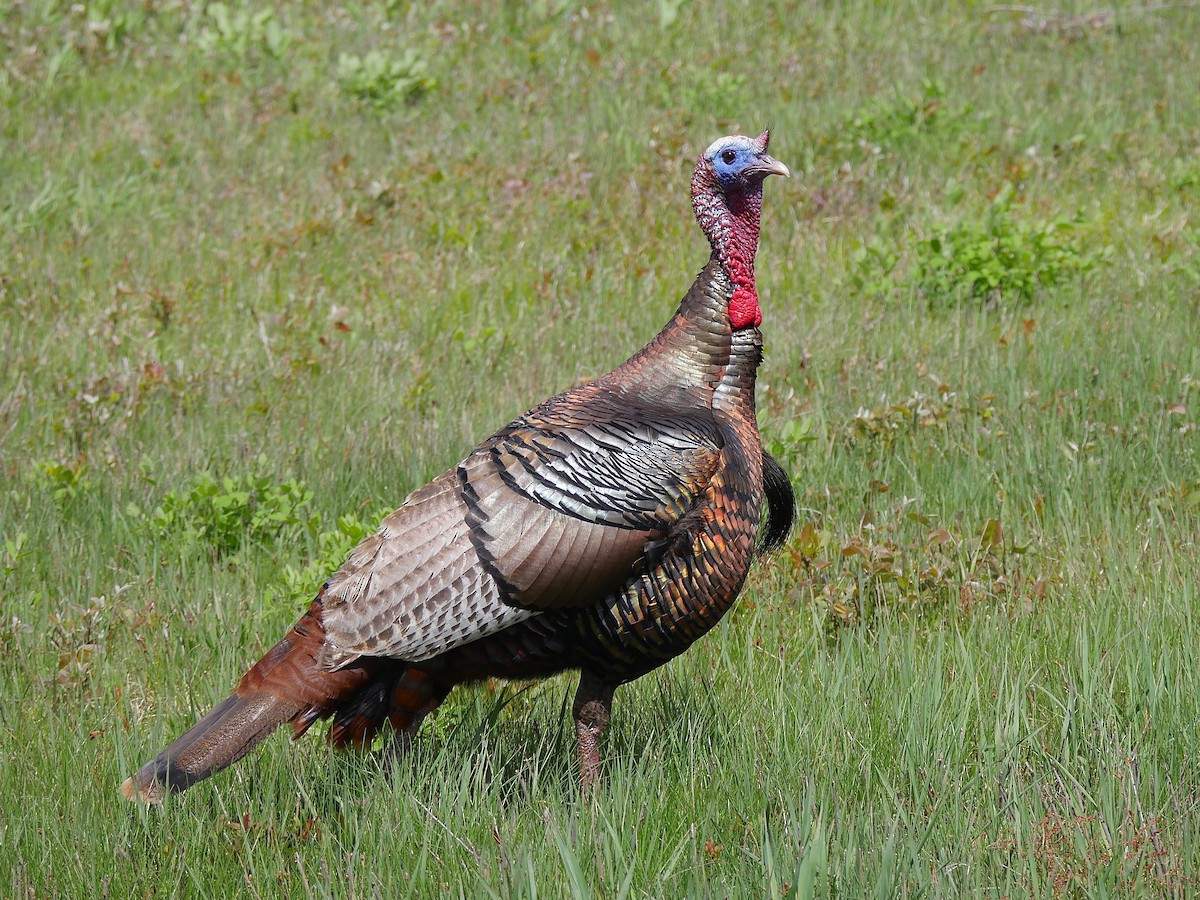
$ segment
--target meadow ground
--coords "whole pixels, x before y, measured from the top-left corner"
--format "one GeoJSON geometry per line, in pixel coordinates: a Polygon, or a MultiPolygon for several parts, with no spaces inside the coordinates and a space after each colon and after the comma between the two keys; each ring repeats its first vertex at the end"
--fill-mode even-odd
{"type": "Polygon", "coordinates": [[[976,4],[427,3],[278,4],[24,0],[0,13],[0,894],[16,897],[331,896],[1165,896],[1193,894],[1200,878],[1200,619],[1196,585],[1200,559],[1200,13],[1195,4],[1041,12],[976,4]],[[759,390],[763,434],[796,483],[801,518],[787,549],[758,567],[735,613],[683,658],[618,693],[604,789],[585,802],[576,795],[567,678],[458,692],[390,778],[372,756],[332,755],[315,735],[295,745],[279,734],[244,764],[156,810],[120,800],[118,782],[218,698],[279,634],[362,529],[529,404],[618,363],[659,328],[707,256],[686,197],[692,160],[717,135],[766,126],[795,179],[768,183],[759,269],[767,350],[759,390]]]}

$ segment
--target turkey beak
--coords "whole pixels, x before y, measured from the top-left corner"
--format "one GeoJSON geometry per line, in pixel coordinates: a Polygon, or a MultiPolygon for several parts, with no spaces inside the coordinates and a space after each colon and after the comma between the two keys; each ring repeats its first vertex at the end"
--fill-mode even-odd
{"type": "Polygon", "coordinates": [[[790,178],[790,171],[786,165],[764,153],[755,166],[755,170],[763,175],[764,178],[769,175],[778,175],[790,178]]]}

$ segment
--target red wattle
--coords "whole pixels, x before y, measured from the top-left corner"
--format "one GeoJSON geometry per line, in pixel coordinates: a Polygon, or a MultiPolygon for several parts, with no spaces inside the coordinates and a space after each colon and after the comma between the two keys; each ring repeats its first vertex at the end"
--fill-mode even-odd
{"type": "Polygon", "coordinates": [[[749,327],[758,327],[762,321],[762,315],[757,296],[756,291],[739,286],[734,292],[729,303],[729,309],[730,323],[733,330],[738,330],[749,327]]]}
{"type": "Polygon", "coordinates": [[[697,219],[734,288],[728,308],[731,329],[738,330],[761,325],[762,315],[755,286],[754,263],[758,243],[762,193],[761,182],[725,190],[721,188],[709,163],[702,156],[693,175],[692,190],[693,206],[697,219]]]}

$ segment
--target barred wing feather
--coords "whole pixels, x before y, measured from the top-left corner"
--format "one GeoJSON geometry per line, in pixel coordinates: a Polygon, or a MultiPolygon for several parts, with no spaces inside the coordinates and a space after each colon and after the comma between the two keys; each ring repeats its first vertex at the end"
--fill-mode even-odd
{"type": "Polygon", "coordinates": [[[621,589],[634,574],[638,561],[684,517],[707,487],[720,459],[720,440],[715,427],[702,416],[638,417],[625,410],[623,415],[576,425],[534,423],[528,415],[497,434],[454,469],[415,493],[356,549],[323,591],[328,642],[339,651],[335,665],[365,655],[420,661],[494,633],[546,610],[585,607],[621,589]]]}

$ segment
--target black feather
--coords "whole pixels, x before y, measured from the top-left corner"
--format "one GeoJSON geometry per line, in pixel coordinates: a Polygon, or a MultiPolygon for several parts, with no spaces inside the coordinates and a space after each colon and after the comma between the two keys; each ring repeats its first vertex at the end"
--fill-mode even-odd
{"type": "Polygon", "coordinates": [[[766,516],[760,533],[759,554],[766,554],[776,550],[784,544],[793,526],[795,517],[795,501],[794,492],[789,475],[775,459],[764,449],[763,454],[763,486],[766,503],[766,516]]]}

